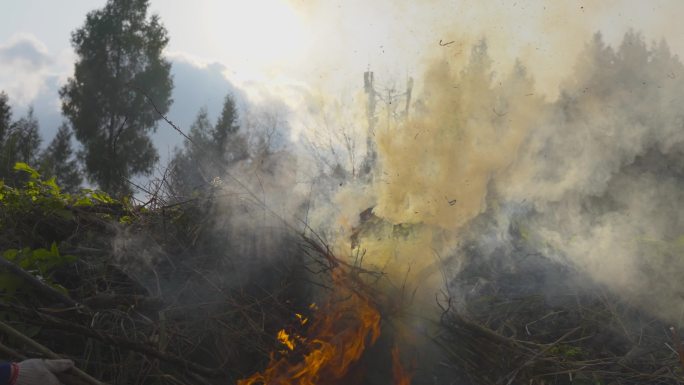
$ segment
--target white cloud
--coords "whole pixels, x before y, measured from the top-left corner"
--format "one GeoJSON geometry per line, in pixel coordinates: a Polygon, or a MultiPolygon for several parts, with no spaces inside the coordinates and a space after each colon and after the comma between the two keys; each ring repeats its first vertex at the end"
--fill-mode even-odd
{"type": "Polygon", "coordinates": [[[25,66],[33,70],[42,68],[50,64],[51,60],[46,47],[41,41],[30,35],[21,34],[12,37],[7,44],[0,46],[0,62],[25,66]]]}
{"type": "Polygon", "coordinates": [[[54,93],[55,105],[56,106],[57,95],[54,89],[50,89],[50,84],[54,85],[56,79],[61,83],[66,79],[73,63],[73,55],[69,49],[55,55],[51,54],[43,43],[34,36],[27,34],[18,34],[11,37],[5,42],[0,42],[0,90],[4,90],[8,95],[13,105],[23,107],[34,102],[43,93],[54,93]]]}

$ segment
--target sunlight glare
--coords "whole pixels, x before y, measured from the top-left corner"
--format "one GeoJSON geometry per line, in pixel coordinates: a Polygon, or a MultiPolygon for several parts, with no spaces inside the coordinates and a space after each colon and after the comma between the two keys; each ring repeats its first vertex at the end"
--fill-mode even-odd
{"type": "Polygon", "coordinates": [[[238,71],[273,71],[282,65],[295,65],[306,56],[308,44],[305,27],[301,18],[284,0],[261,0],[235,1],[216,0],[203,3],[203,32],[219,58],[228,63],[239,63],[238,71]]]}

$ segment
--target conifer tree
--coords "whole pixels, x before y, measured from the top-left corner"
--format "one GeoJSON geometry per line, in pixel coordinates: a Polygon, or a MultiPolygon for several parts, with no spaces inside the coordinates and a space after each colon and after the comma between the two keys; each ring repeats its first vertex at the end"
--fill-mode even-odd
{"type": "Polygon", "coordinates": [[[57,133],[41,157],[41,172],[47,177],[55,177],[59,186],[65,191],[70,192],[76,192],[81,184],[82,178],[79,165],[74,153],[71,142],[72,136],[72,131],[67,123],[63,123],[59,128],[57,133]]]}
{"type": "Polygon", "coordinates": [[[238,120],[238,113],[234,99],[231,95],[226,95],[221,114],[212,132],[214,150],[218,158],[226,166],[238,161],[248,158],[247,142],[245,137],[239,133],[240,126],[238,120]]]}
{"type": "Polygon", "coordinates": [[[166,30],[156,15],[147,17],[149,0],[108,0],[103,8],[89,13],[83,26],[72,33],[71,41],[78,58],[73,76],[60,91],[63,113],[70,121],[76,137],[83,145],[82,155],[86,173],[90,181],[97,183],[101,189],[118,196],[131,193],[128,179],[136,175],[149,173],[158,159],[158,154],[151,141],[149,133],[156,129],[156,123],[168,110],[171,103],[172,79],[170,75],[171,64],[161,54],[169,40],[166,30]]]}
{"type": "Polygon", "coordinates": [[[33,109],[31,106],[26,115],[18,120],[12,123],[7,130],[3,133],[4,139],[1,144],[0,155],[0,176],[7,184],[16,186],[24,180],[23,176],[14,172],[14,167],[15,163],[20,162],[35,166],[39,163],[40,147],[42,140],[40,135],[38,122],[34,115],[33,109]]]}

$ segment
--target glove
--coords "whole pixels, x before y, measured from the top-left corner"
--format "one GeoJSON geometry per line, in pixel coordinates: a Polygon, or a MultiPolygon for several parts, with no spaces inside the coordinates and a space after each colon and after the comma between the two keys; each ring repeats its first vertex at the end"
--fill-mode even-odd
{"type": "Polygon", "coordinates": [[[73,367],[75,362],[67,359],[57,359],[53,360],[39,359],[29,359],[18,363],[18,376],[14,385],[61,385],[55,374],[63,372],[73,367]]]}

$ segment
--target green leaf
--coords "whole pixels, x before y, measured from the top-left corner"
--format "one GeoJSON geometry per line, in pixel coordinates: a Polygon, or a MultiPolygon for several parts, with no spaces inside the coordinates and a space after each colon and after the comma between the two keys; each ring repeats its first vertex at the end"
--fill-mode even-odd
{"type": "Polygon", "coordinates": [[[83,196],[79,198],[78,199],[73,205],[73,206],[78,207],[86,207],[93,206],[93,203],[91,199],[90,200],[87,196],[83,196]]]}
{"type": "Polygon", "coordinates": [[[19,250],[15,249],[8,249],[3,253],[3,257],[7,260],[10,261],[14,261],[19,253],[19,250]]]}
{"type": "Polygon", "coordinates": [[[48,259],[57,256],[50,250],[49,250],[42,248],[37,249],[33,250],[32,254],[32,262],[35,261],[39,261],[48,259]]]}
{"type": "Polygon", "coordinates": [[[23,162],[17,162],[14,167],[15,172],[16,171],[22,171],[26,172],[30,174],[32,178],[39,178],[40,174],[34,169],[32,168],[27,164],[23,162]]]}
{"type": "Polygon", "coordinates": [[[59,195],[60,189],[56,182],[56,177],[53,177],[43,183],[51,189],[51,192],[55,195],[59,195]]]}
{"type": "Polygon", "coordinates": [[[92,193],[91,197],[95,200],[102,203],[115,203],[115,201],[107,194],[103,192],[99,191],[92,193]]]}
{"type": "Polygon", "coordinates": [[[123,215],[119,220],[120,223],[123,224],[131,224],[132,222],[132,217],[127,215],[123,215]]]}

